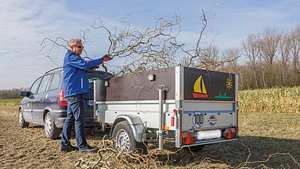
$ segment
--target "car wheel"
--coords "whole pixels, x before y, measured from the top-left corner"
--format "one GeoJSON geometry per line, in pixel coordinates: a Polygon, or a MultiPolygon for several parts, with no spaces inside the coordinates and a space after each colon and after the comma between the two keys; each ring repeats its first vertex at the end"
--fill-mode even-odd
{"type": "Polygon", "coordinates": [[[48,113],[45,115],[44,124],[44,130],[47,137],[51,139],[55,139],[59,138],[60,132],[61,134],[61,129],[59,128],[57,128],[50,115],[50,113],[48,113]]]}
{"type": "Polygon", "coordinates": [[[23,110],[21,109],[19,109],[19,116],[18,121],[19,127],[24,128],[28,127],[29,125],[29,123],[25,121],[23,113],[23,110]]]}
{"type": "Polygon", "coordinates": [[[133,152],[131,151],[135,150],[136,146],[137,145],[133,135],[132,131],[130,127],[130,125],[127,121],[124,121],[117,123],[114,129],[113,130],[113,134],[112,134],[114,141],[114,147],[119,151],[128,152],[133,152]]]}

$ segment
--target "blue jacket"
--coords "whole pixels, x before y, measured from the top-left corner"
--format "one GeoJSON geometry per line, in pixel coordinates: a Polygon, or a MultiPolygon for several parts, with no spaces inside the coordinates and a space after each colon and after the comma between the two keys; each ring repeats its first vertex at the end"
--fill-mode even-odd
{"type": "Polygon", "coordinates": [[[102,63],[102,58],[88,61],[86,61],[80,57],[75,55],[76,54],[71,51],[69,49],[65,55],[63,68],[64,82],[63,80],[64,97],[74,96],[76,95],[88,93],[89,87],[89,83],[86,72],[87,69],[90,69],[95,67],[102,63]]]}

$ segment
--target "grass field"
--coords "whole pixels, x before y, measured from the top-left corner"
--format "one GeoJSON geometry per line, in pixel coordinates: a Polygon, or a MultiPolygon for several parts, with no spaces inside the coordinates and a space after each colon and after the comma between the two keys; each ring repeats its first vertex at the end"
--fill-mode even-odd
{"type": "Polygon", "coordinates": [[[295,169],[300,168],[300,99],[300,88],[294,88],[261,90],[249,91],[241,91],[239,96],[240,100],[239,129],[240,137],[238,141],[207,146],[205,146],[201,152],[193,153],[182,150],[177,152],[174,150],[157,153],[156,148],[150,147],[150,153],[144,157],[135,156],[130,157],[114,153],[107,148],[108,140],[104,143],[102,141],[104,135],[90,132],[88,138],[90,144],[99,148],[105,148],[100,153],[103,158],[101,160],[99,154],[93,154],[89,153],[85,154],[74,152],[64,154],[58,150],[59,144],[59,140],[50,140],[45,138],[43,128],[37,127],[32,127],[25,129],[21,129],[17,127],[17,100],[10,100],[0,101],[0,168],[88,168],[100,161],[94,168],[101,168],[100,165],[104,168],[109,165],[113,168],[193,168],[213,168],[217,169],[222,168],[288,168],[295,169]]]}
{"type": "Polygon", "coordinates": [[[15,106],[19,105],[21,98],[19,99],[20,98],[16,99],[0,99],[0,106],[15,106]]]}

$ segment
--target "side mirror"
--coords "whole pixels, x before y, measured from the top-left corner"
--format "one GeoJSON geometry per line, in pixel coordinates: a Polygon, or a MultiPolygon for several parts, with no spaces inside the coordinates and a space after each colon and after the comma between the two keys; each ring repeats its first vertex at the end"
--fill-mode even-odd
{"type": "Polygon", "coordinates": [[[21,91],[20,94],[20,96],[27,97],[31,96],[32,95],[31,91],[21,91]]]}

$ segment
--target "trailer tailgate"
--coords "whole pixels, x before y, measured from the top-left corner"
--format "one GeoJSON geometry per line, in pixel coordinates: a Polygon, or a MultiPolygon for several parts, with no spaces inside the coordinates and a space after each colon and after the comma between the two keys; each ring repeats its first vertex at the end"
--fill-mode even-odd
{"type": "Polygon", "coordinates": [[[237,117],[238,113],[237,98],[237,75],[233,73],[218,72],[194,68],[188,68],[186,67],[177,69],[176,87],[177,91],[176,95],[177,105],[175,113],[170,113],[170,118],[166,117],[166,126],[176,131],[176,147],[191,146],[195,145],[210,144],[218,142],[222,142],[232,140],[237,137],[238,125],[237,117]],[[172,117],[176,117],[176,121],[175,125],[171,125],[172,117]]]}

